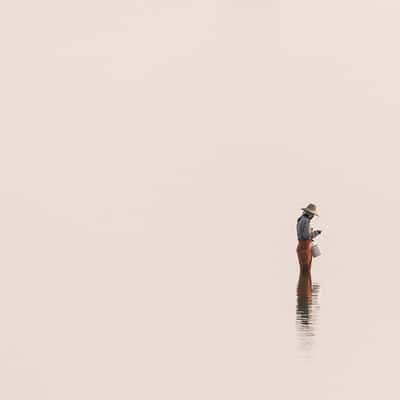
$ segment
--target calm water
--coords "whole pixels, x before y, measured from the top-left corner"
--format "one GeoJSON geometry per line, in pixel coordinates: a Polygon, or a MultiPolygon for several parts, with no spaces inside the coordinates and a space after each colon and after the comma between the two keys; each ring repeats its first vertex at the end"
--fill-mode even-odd
{"type": "MultiPolygon", "coordinates": [[[[197,214],[192,212],[206,186],[180,196],[172,196],[174,188],[168,187],[166,205],[161,203],[146,214],[147,224],[137,233],[122,230],[128,225],[122,217],[109,225],[88,225],[92,230],[60,218],[45,217],[42,210],[16,196],[9,198],[8,209],[16,212],[3,215],[4,232],[2,238],[2,277],[0,284],[2,332],[0,369],[5,380],[0,389],[6,398],[24,399],[27,387],[34,399],[151,399],[261,399],[355,399],[361,394],[364,399],[375,399],[382,392],[391,400],[398,393],[396,365],[399,359],[400,316],[398,310],[398,287],[399,269],[389,249],[396,249],[396,235],[389,235],[385,240],[386,252],[362,229],[352,231],[352,241],[340,240],[343,226],[338,219],[327,216],[315,221],[315,226],[326,229],[319,242],[323,255],[313,260],[311,274],[299,275],[296,251],[295,225],[297,210],[287,217],[273,220],[278,233],[265,237],[265,227],[272,221],[267,209],[261,221],[244,214],[232,221],[231,212],[216,214],[214,200],[197,214]],[[23,243],[24,252],[17,251],[23,243]]],[[[354,227],[362,226],[362,214],[352,213],[351,220],[354,227]]],[[[393,224],[391,219],[378,227],[388,232],[393,224]]],[[[263,199],[253,200],[261,210],[263,199]]],[[[233,211],[241,205],[231,201],[233,211]]]]}
{"type": "MultiPolygon", "coordinates": [[[[285,399],[295,397],[299,399],[353,399],[361,391],[363,398],[372,399],[382,390],[386,393],[397,393],[395,366],[399,356],[398,338],[400,333],[396,280],[397,269],[388,267],[386,280],[373,268],[374,252],[360,264],[352,252],[337,252],[326,236],[320,243],[325,253],[313,261],[312,274],[299,275],[295,250],[273,263],[251,240],[241,236],[242,244],[229,253],[230,241],[222,240],[218,232],[211,232],[204,243],[209,251],[204,252],[190,239],[180,234],[178,242],[165,236],[158,243],[158,252],[152,252],[148,238],[135,238],[143,245],[130,252],[131,238],[125,234],[114,240],[114,234],[85,234],[77,230],[68,240],[69,254],[59,240],[47,235],[47,242],[55,247],[34,271],[22,262],[23,255],[6,253],[9,264],[15,267],[3,269],[2,296],[2,372],[8,379],[1,390],[5,393],[16,393],[15,399],[23,399],[24,388],[29,387],[35,399],[70,399],[75,389],[84,394],[79,399],[95,397],[106,400],[116,389],[120,399],[140,398],[159,399],[160,384],[167,399],[263,399],[268,398],[285,399]],[[65,258],[55,266],[49,261],[56,260],[61,249],[65,258]],[[74,257],[78,252],[87,262],[83,263],[74,257]]],[[[35,248],[42,251],[45,244],[35,239],[35,248]]]]}

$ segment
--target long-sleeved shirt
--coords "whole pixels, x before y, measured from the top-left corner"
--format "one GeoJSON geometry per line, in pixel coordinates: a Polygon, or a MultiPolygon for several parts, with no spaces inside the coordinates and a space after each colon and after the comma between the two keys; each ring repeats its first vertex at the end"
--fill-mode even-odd
{"type": "Polygon", "coordinates": [[[305,214],[303,214],[297,221],[297,236],[298,240],[311,240],[320,234],[318,231],[314,231],[310,224],[311,221],[309,217],[305,214]]]}

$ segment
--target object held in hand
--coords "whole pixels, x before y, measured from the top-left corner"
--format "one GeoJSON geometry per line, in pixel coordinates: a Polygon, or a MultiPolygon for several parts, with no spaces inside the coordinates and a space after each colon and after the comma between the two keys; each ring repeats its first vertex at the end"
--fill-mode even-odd
{"type": "Polygon", "coordinates": [[[312,255],[313,257],[317,257],[321,255],[321,252],[317,244],[314,244],[312,247],[312,255]]]}

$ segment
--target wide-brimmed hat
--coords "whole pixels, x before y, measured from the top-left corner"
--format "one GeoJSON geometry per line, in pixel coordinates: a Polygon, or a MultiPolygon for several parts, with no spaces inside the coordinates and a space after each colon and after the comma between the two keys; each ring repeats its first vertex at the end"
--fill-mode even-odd
{"type": "Polygon", "coordinates": [[[302,208],[302,210],[312,214],[318,216],[317,209],[316,205],[311,203],[309,204],[308,204],[306,208],[302,208]]]}

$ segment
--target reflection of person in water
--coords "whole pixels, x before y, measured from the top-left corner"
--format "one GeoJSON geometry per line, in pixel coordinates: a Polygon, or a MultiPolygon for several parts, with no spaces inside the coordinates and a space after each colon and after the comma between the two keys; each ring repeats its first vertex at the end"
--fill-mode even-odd
{"type": "Polygon", "coordinates": [[[306,208],[302,208],[303,214],[298,218],[296,227],[297,231],[298,244],[297,249],[297,254],[300,266],[301,271],[310,271],[311,267],[312,259],[312,243],[314,238],[321,234],[322,231],[318,230],[312,230],[310,222],[314,216],[318,216],[317,211],[317,207],[313,204],[310,203],[306,208]]]}
{"type": "Polygon", "coordinates": [[[297,318],[300,323],[304,325],[308,325],[310,321],[309,322],[310,314],[310,307],[312,304],[312,280],[310,272],[304,272],[300,274],[297,289],[297,318]]]}
{"type": "Polygon", "coordinates": [[[299,276],[297,291],[297,302],[296,313],[297,329],[302,346],[306,349],[310,349],[313,343],[315,325],[317,322],[315,312],[318,312],[318,300],[319,284],[312,284],[312,280],[310,272],[301,272],[299,276]]]}

